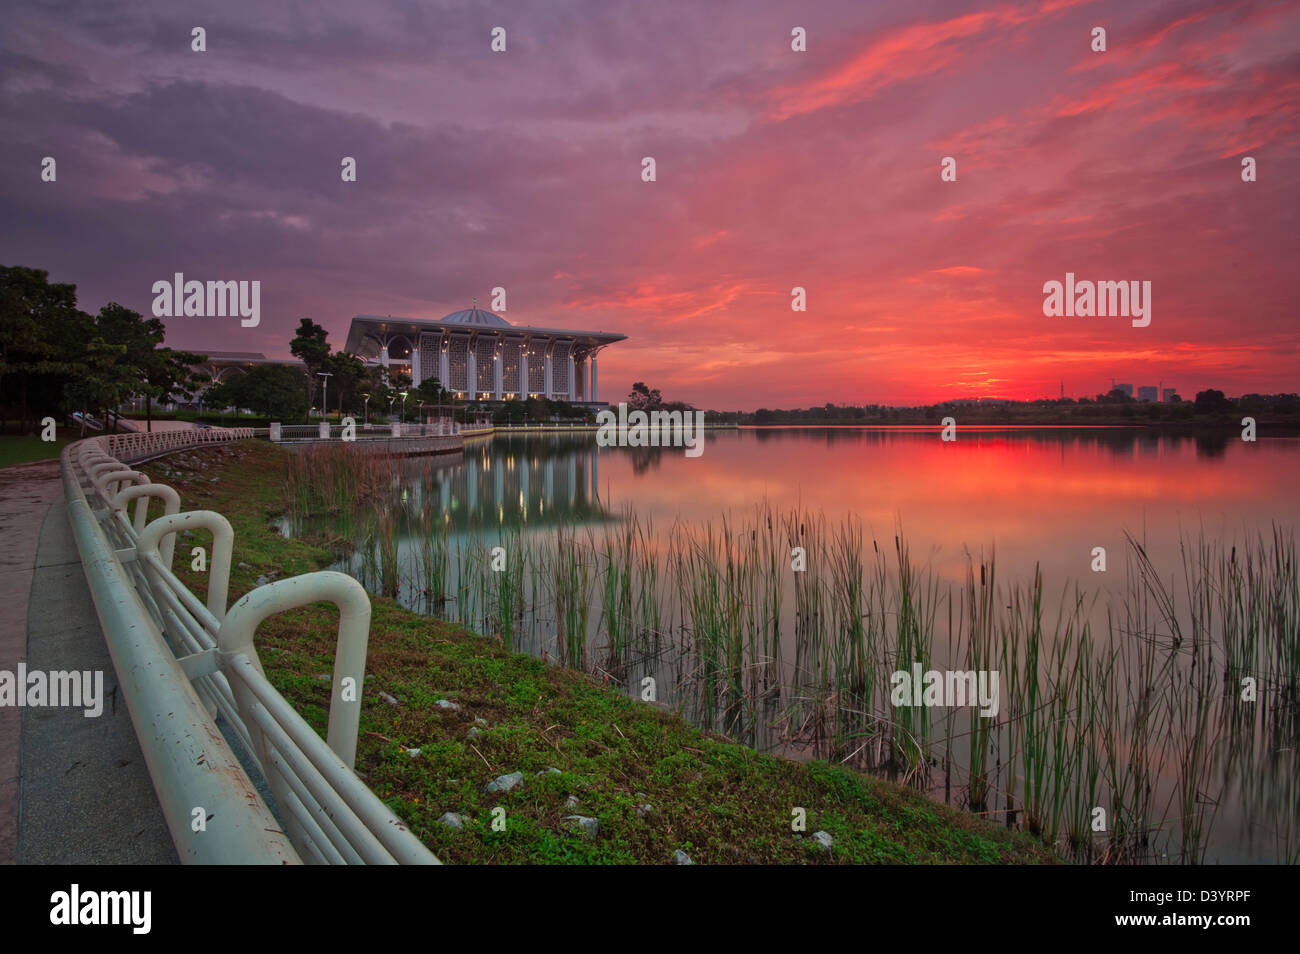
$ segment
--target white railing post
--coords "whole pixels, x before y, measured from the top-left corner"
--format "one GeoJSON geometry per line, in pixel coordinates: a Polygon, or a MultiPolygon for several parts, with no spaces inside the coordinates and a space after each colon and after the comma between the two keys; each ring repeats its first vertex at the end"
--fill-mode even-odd
{"type": "Polygon", "coordinates": [[[234,533],[229,521],[218,512],[202,510],[165,515],[148,524],[139,535],[137,549],[141,557],[157,556],[164,568],[171,570],[174,547],[180,531],[195,528],[207,529],[213,536],[211,557],[208,561],[208,586],[206,607],[218,621],[226,615],[234,533]]]}
{"type": "Polygon", "coordinates": [[[355,759],[371,607],[369,598],[361,584],[349,575],[332,571],[319,571],[263,585],[244,596],[229,611],[218,634],[218,649],[224,662],[243,653],[262,671],[253,641],[256,628],[263,620],[276,613],[321,601],[333,602],[339,609],[340,616],[328,722],[327,739],[330,748],[351,768],[355,759]]]}

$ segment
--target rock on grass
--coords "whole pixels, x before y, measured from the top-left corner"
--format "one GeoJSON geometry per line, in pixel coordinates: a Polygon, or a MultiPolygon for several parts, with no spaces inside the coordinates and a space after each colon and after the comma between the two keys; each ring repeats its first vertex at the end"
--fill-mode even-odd
{"type": "Polygon", "coordinates": [[[599,828],[599,824],[597,819],[592,817],[577,815],[565,816],[565,820],[572,823],[572,827],[577,830],[586,837],[594,839],[598,836],[599,828]]]}
{"type": "Polygon", "coordinates": [[[517,771],[512,773],[502,775],[498,777],[492,782],[487,785],[486,791],[490,793],[503,792],[509,792],[522,783],[523,777],[522,772],[517,771]]]}

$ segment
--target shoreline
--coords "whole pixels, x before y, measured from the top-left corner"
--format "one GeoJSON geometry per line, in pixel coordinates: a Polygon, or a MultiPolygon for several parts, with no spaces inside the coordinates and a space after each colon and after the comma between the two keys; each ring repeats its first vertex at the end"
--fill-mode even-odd
{"type": "MultiPolygon", "coordinates": [[[[822,761],[782,759],[695,727],[657,705],[635,701],[591,675],[501,648],[491,639],[404,608],[394,600],[372,595],[373,612],[357,771],[444,861],[468,863],[673,863],[678,850],[697,863],[1060,863],[1061,857],[1030,836],[946,805],[910,788],[822,761]],[[596,837],[575,828],[573,814],[596,819],[596,837]],[[487,784],[521,773],[508,791],[486,792],[487,784]],[[493,831],[494,809],[505,809],[506,830],[493,831]],[[796,807],[806,816],[801,830],[791,818],[796,807]],[[447,812],[459,817],[461,828],[448,827],[447,812]]],[[[258,576],[306,572],[334,559],[326,547],[281,536],[270,527],[280,487],[264,478],[285,454],[268,444],[247,441],[227,456],[192,450],[157,477],[180,490],[184,508],[214,508],[229,517],[236,531],[231,600],[252,589],[258,576]]],[[[323,731],[328,685],[318,678],[333,652],[332,609],[314,606],[272,617],[260,630],[257,644],[269,677],[318,731],[323,731]]],[[[203,587],[203,578],[183,565],[176,569],[189,586],[203,587]]]]}

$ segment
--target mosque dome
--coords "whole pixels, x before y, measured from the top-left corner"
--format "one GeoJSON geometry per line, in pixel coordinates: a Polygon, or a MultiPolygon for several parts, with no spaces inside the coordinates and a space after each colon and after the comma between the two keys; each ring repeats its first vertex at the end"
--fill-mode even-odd
{"type": "Polygon", "coordinates": [[[454,312],[443,317],[440,321],[446,323],[480,326],[499,327],[510,327],[510,323],[503,318],[491,312],[474,307],[454,312]]]}

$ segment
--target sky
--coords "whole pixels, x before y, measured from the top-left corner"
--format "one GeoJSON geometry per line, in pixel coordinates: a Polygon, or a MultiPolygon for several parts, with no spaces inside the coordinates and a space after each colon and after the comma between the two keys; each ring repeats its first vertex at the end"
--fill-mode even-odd
{"type": "Polygon", "coordinates": [[[281,358],[301,317],[313,318],[340,348],[356,313],[435,319],[506,288],[506,320],[523,325],[617,331],[629,337],[600,354],[600,398],[615,401],[637,380],[703,408],[736,409],[854,403],[921,404],[957,398],[1096,395],[1118,382],[1237,393],[1300,391],[1300,2],[1017,0],[1005,2],[563,2],[164,2],[6,3],[0,53],[0,264],[45,268],[53,280],[76,283],[83,310],[113,301],[150,314],[154,283],[181,271],[188,279],[261,281],[261,324],[245,329],[235,317],[168,318],[167,343],[175,348],[254,351],[281,358]],[[1151,281],[1151,321],[1044,315],[1045,282],[1151,281]],[[342,157],[356,158],[357,181],[342,182],[342,157]],[[57,159],[55,182],[40,179],[45,156],[57,159]],[[191,50],[193,27],[206,30],[206,52],[191,50]],[[506,51],[491,50],[493,28],[505,28],[506,51]],[[1256,182],[1243,182],[1242,158],[1254,158],[1256,182]],[[655,181],[642,181],[643,157],[655,158],[655,181]],[[806,289],[806,311],[792,310],[794,288],[806,289]],[[944,157],[955,159],[955,182],[940,177],[944,157]],[[792,50],[794,28],[806,31],[806,51],[792,50]],[[1105,52],[1093,51],[1095,27],[1105,28],[1105,52]]]}

